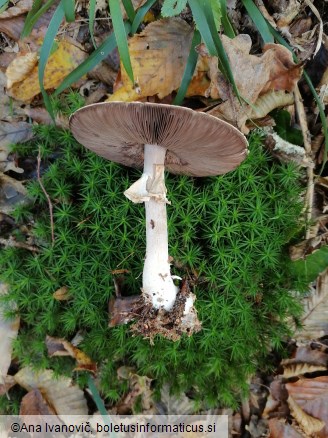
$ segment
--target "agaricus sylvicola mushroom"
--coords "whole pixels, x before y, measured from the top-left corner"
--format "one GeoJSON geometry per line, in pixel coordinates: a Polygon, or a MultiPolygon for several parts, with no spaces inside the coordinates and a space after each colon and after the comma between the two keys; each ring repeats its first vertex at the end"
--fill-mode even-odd
{"type": "MultiPolygon", "coordinates": [[[[142,292],[146,301],[151,303],[154,308],[169,311],[173,308],[179,288],[174,283],[170,270],[166,207],[167,200],[163,169],[176,174],[185,174],[198,177],[223,174],[237,167],[246,156],[247,150],[247,142],[244,136],[235,128],[227,123],[207,114],[180,107],[160,104],[134,102],[130,103],[118,102],[91,104],[79,110],[70,118],[70,127],[76,139],[82,144],[104,158],[124,165],[143,169],[142,176],[124,193],[130,200],[137,203],[145,202],[146,218],[146,253],[143,274],[142,292]]],[[[192,330],[195,319],[195,311],[193,307],[194,296],[190,294],[185,301],[182,322],[188,330],[192,330]]]]}

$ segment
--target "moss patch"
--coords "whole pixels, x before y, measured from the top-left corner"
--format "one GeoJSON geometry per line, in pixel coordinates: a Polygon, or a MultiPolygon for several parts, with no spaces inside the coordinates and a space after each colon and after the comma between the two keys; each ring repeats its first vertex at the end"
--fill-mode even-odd
{"type": "Polygon", "coordinates": [[[140,173],[106,161],[78,145],[69,133],[49,127],[38,127],[37,140],[18,148],[20,155],[35,155],[40,143],[44,162],[49,167],[42,180],[54,204],[55,245],[51,246],[49,213],[45,197],[37,181],[29,183],[29,192],[34,200],[32,206],[18,208],[14,215],[18,221],[35,218],[34,235],[43,248],[41,254],[33,254],[21,249],[2,250],[0,257],[1,280],[11,284],[10,298],[16,301],[22,321],[21,332],[15,344],[15,352],[22,365],[31,364],[35,367],[51,367],[59,372],[72,370],[73,362],[66,358],[48,359],[44,342],[46,334],[71,339],[79,329],[85,336],[80,347],[99,364],[103,396],[114,403],[124,389],[116,377],[116,369],[123,364],[135,367],[137,373],[154,378],[158,386],[168,381],[176,391],[192,390],[194,396],[211,405],[223,404],[233,406],[239,393],[247,389],[246,378],[258,368],[264,366],[268,348],[281,346],[281,341],[289,332],[286,317],[300,315],[300,305],[289,291],[293,288],[285,246],[299,230],[300,204],[299,172],[291,164],[275,164],[262,149],[260,135],[254,134],[250,140],[250,153],[246,161],[235,171],[223,176],[208,178],[195,178],[167,175],[168,192],[169,252],[173,259],[172,273],[186,278],[197,297],[196,305],[203,330],[189,338],[185,336],[175,343],[156,335],[153,346],[148,340],[132,335],[128,326],[108,327],[108,301],[115,293],[112,271],[120,269],[128,271],[124,276],[123,292],[128,295],[139,294],[145,249],[144,208],[127,200],[122,194],[140,173]],[[67,286],[72,298],[68,301],[56,301],[52,294],[62,286],[67,286]]]}

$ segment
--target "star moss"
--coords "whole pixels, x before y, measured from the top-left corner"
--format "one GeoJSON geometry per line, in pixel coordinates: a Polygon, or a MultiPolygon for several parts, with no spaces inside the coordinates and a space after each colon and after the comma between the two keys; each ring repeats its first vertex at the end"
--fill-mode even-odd
{"type": "Polygon", "coordinates": [[[290,330],[286,318],[300,315],[300,304],[291,291],[294,287],[285,246],[300,230],[300,194],[299,171],[292,165],[273,162],[261,145],[261,135],[256,133],[250,137],[250,155],[236,170],[224,176],[201,178],[167,175],[166,181],[171,204],[168,208],[169,252],[173,259],[172,274],[188,278],[197,297],[196,306],[204,329],[191,337],[172,342],[157,336],[152,346],[148,340],[130,334],[129,326],[108,327],[108,300],[115,294],[112,270],[125,269],[123,291],[130,295],[139,293],[145,248],[144,208],[129,201],[122,194],[138,176],[139,172],[102,159],[76,143],[70,133],[51,127],[36,127],[36,141],[16,147],[20,155],[36,155],[39,144],[43,153],[43,162],[47,169],[43,176],[43,182],[54,204],[55,246],[50,243],[51,231],[47,201],[37,181],[32,181],[27,188],[33,200],[28,207],[18,207],[14,214],[18,222],[34,218],[33,235],[44,247],[38,255],[21,249],[1,250],[1,280],[10,284],[10,298],[16,302],[21,319],[20,335],[14,345],[16,355],[22,365],[70,371],[74,365],[70,358],[47,358],[44,341],[47,334],[69,340],[80,330],[84,334],[80,348],[97,362],[100,370],[102,396],[109,402],[118,400],[124,388],[115,375],[120,365],[133,366],[138,374],[153,378],[158,388],[165,382],[170,382],[174,391],[191,390],[195,398],[206,401],[207,405],[235,405],[239,392],[247,390],[247,378],[257,369],[265,366],[265,358],[270,347],[278,348],[290,330]],[[68,287],[71,299],[67,301],[56,301],[52,294],[62,286],[68,287]]]}

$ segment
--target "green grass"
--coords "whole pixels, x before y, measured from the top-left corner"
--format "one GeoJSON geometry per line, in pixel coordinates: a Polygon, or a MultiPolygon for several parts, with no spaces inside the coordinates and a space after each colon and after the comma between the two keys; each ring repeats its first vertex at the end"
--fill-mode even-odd
{"type": "Polygon", "coordinates": [[[22,321],[20,334],[14,345],[15,354],[22,365],[31,364],[35,367],[52,367],[59,373],[63,368],[67,374],[73,367],[73,360],[65,358],[48,359],[44,343],[46,334],[70,340],[79,329],[85,336],[80,347],[99,364],[102,395],[108,403],[118,400],[125,386],[116,379],[116,369],[122,365],[134,366],[138,374],[153,377],[157,387],[168,381],[175,391],[192,390],[194,397],[210,406],[221,405],[236,406],[240,392],[247,391],[247,377],[257,369],[267,367],[266,358],[269,347],[279,348],[290,330],[286,321],[288,316],[299,317],[300,305],[289,291],[295,289],[285,245],[300,231],[299,174],[293,164],[277,164],[262,150],[260,133],[250,137],[250,153],[246,161],[235,171],[223,176],[198,179],[190,177],[167,175],[168,194],[169,251],[175,262],[171,273],[182,276],[198,276],[193,289],[197,296],[196,306],[204,329],[190,338],[186,337],[175,343],[156,336],[154,345],[138,336],[131,336],[128,325],[108,329],[107,302],[114,293],[112,270],[119,268],[130,270],[125,279],[125,288],[129,294],[139,293],[145,248],[144,208],[127,200],[122,194],[140,173],[106,161],[76,143],[70,133],[41,125],[33,142],[15,147],[20,155],[36,155],[39,143],[43,152],[44,163],[50,165],[42,180],[54,204],[55,246],[51,246],[51,233],[47,201],[37,181],[32,181],[27,189],[34,200],[29,207],[19,207],[14,214],[17,221],[36,218],[33,234],[43,248],[40,254],[32,254],[24,250],[11,248],[0,252],[1,280],[10,283],[10,296],[17,304],[22,321]],[[66,302],[54,301],[52,294],[65,284],[69,288],[72,299],[66,302]],[[51,155],[55,150],[59,158],[51,163],[51,155]]]}

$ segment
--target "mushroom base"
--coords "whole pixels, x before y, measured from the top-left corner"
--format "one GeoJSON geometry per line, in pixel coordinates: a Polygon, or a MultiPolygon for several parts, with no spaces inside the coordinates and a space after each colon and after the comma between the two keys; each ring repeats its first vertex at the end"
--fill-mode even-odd
{"type": "Polygon", "coordinates": [[[178,293],[175,303],[172,310],[167,311],[163,308],[159,309],[154,308],[147,298],[140,295],[136,295],[128,297],[122,297],[112,298],[109,303],[109,327],[113,327],[135,321],[131,328],[134,333],[149,339],[152,343],[154,337],[159,334],[171,340],[176,341],[184,334],[190,335],[201,330],[201,323],[197,317],[197,312],[193,305],[195,299],[195,295],[191,293],[186,280],[184,280],[182,288],[178,293]],[[188,314],[185,310],[188,309],[188,314]]]}
{"type": "Polygon", "coordinates": [[[169,312],[162,308],[156,310],[149,301],[145,300],[144,305],[141,310],[139,306],[139,315],[135,318],[135,314],[131,315],[131,319],[137,319],[137,321],[130,327],[134,333],[150,339],[151,344],[155,336],[159,334],[170,340],[175,341],[179,340],[182,334],[186,334],[189,336],[201,330],[201,323],[198,319],[196,309],[190,303],[191,300],[193,304],[196,297],[190,291],[187,280],[184,280],[181,288],[178,293],[173,307],[169,312]],[[188,312],[185,311],[188,307],[188,312]]]}

